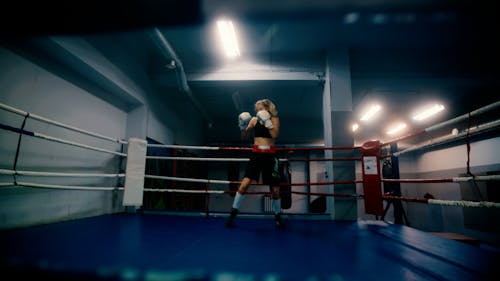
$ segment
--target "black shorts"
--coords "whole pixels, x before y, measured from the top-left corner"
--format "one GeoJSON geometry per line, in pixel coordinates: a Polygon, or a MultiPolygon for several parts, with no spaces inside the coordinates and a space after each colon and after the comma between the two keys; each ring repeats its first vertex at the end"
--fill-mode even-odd
{"type": "Polygon", "coordinates": [[[279,163],[274,153],[262,153],[252,152],[249,163],[248,164],[244,176],[256,181],[259,181],[261,173],[262,175],[262,180],[264,184],[267,184],[271,187],[280,185],[279,163]]]}

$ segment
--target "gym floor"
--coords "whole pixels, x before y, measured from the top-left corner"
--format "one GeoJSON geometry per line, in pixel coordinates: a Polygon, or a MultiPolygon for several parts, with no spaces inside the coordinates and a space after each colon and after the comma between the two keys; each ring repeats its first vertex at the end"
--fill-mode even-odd
{"type": "Polygon", "coordinates": [[[286,229],[276,229],[272,219],[238,217],[233,228],[225,228],[226,217],[179,216],[164,214],[153,214],[121,213],[0,232],[1,266],[4,276],[47,278],[53,280],[239,280],[431,280],[491,280],[499,274],[500,253],[448,239],[400,225],[392,225],[377,221],[369,222],[349,222],[288,219],[286,229]]]}

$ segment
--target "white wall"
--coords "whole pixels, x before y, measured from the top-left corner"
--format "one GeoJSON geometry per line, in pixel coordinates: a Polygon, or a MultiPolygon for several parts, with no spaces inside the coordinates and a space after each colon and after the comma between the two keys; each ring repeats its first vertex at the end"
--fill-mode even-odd
{"type": "MultiPolygon", "coordinates": [[[[474,215],[470,216],[467,212],[471,212],[471,208],[444,206],[416,203],[404,203],[404,207],[407,213],[411,226],[422,230],[440,232],[452,232],[472,236],[487,242],[493,242],[494,236],[488,230],[482,231],[467,228],[467,220],[473,219],[478,223],[484,224],[483,228],[490,228],[497,223],[494,218],[498,216],[499,212],[490,208],[473,208],[474,215]],[[492,220],[482,221],[482,217],[490,217],[492,220]]],[[[467,148],[465,144],[460,144],[455,146],[437,149],[411,155],[403,155],[399,159],[413,159],[413,165],[400,165],[401,173],[401,178],[450,178],[464,176],[467,172],[467,148]]],[[[481,200],[477,192],[477,188],[471,183],[431,183],[427,184],[401,184],[402,196],[423,198],[426,193],[432,194],[436,199],[449,200],[470,200],[477,201],[481,200]]],[[[500,137],[471,142],[470,163],[470,171],[476,175],[482,175],[489,171],[500,171],[500,137]]],[[[477,182],[484,200],[488,200],[484,182],[477,182]]]]}
{"type": "MultiPolygon", "coordinates": [[[[78,37],[59,37],[31,42],[18,50],[0,48],[0,103],[109,137],[120,139],[149,137],[163,144],[203,144],[205,128],[201,118],[195,114],[188,114],[188,118],[181,119],[169,105],[168,100],[169,93],[157,93],[150,83],[146,70],[124,51],[119,54],[102,54],[85,39],[78,37]],[[120,65],[111,62],[106,55],[112,55],[120,65]]],[[[5,228],[37,224],[121,211],[121,192],[92,191],[87,193],[79,191],[9,187],[0,190],[0,227],[5,228]],[[74,194],[78,194],[78,201],[74,201],[74,194]]],[[[125,161],[117,156],[39,139],[23,135],[17,169],[54,172],[105,173],[117,173],[125,167],[125,161]]],[[[25,129],[103,149],[126,152],[126,146],[99,139],[29,119],[25,129]]],[[[48,184],[94,186],[123,186],[124,179],[85,178],[30,177],[30,181],[48,184]]],[[[13,169],[18,134],[0,129],[0,169],[13,169]]],[[[23,117],[0,109],[0,123],[17,128],[21,127],[23,117]]],[[[14,182],[13,176],[0,175],[0,182],[14,182]]],[[[193,108],[186,104],[185,112],[193,112],[193,108]]],[[[18,176],[17,181],[29,180],[18,176]]]]}
{"type": "MultiPolygon", "coordinates": [[[[102,100],[5,49],[0,49],[0,102],[4,104],[76,127],[114,138],[125,138],[127,114],[102,100]]],[[[119,194],[109,191],[84,191],[8,187],[0,189],[0,228],[18,227],[114,212],[121,209],[119,194]]],[[[106,173],[119,173],[120,157],[105,153],[93,151],[23,135],[17,168],[19,170],[27,170],[55,172],[106,173]]],[[[119,144],[84,135],[28,118],[25,129],[68,140],[114,151],[121,151],[119,144]]],[[[17,181],[28,181],[38,183],[66,185],[100,186],[113,187],[119,184],[118,179],[89,178],[17,177],[17,181]]],[[[1,169],[12,169],[19,134],[4,130],[0,130],[0,145],[2,154],[0,165],[1,169]]],[[[6,111],[0,110],[0,123],[18,128],[22,126],[23,117],[6,111]]],[[[13,182],[13,176],[0,176],[0,182],[13,182]]]]}
{"type": "MultiPolygon", "coordinates": [[[[424,153],[416,160],[416,170],[420,173],[429,172],[439,170],[446,170],[466,167],[467,155],[467,149],[466,145],[452,147],[424,153]]],[[[471,143],[470,162],[470,167],[498,164],[500,161],[500,137],[484,140],[471,143]]]]}

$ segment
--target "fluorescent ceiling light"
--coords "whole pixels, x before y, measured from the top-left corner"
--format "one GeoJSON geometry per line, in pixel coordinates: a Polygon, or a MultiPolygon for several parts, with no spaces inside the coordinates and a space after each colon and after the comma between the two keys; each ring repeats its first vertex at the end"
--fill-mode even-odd
{"type": "Polygon", "coordinates": [[[235,57],[240,56],[240,51],[239,49],[235,31],[234,27],[231,21],[229,20],[218,20],[217,23],[218,28],[221,39],[227,56],[230,57],[235,57]]]}
{"type": "Polygon", "coordinates": [[[365,113],[363,115],[360,120],[363,121],[367,121],[373,118],[378,111],[380,111],[381,108],[378,104],[376,105],[371,106],[369,110],[365,113]]]}
{"type": "Polygon", "coordinates": [[[435,104],[425,109],[417,114],[413,116],[413,119],[419,121],[426,119],[434,115],[443,110],[444,110],[444,106],[441,104],[435,104]]]}
{"type": "Polygon", "coordinates": [[[360,126],[356,123],[355,122],[352,126],[352,130],[353,132],[357,131],[357,130],[359,127],[360,126]]]}
{"type": "Polygon", "coordinates": [[[390,128],[387,132],[387,134],[392,135],[393,135],[401,131],[408,126],[406,124],[401,122],[402,123],[399,123],[390,128]]]}

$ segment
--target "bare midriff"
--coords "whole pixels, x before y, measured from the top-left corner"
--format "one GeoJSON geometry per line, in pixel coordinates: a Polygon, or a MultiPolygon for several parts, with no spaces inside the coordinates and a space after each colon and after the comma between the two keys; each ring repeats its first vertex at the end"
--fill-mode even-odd
{"type": "Polygon", "coordinates": [[[271,138],[255,137],[254,140],[254,145],[269,146],[274,146],[275,142],[275,140],[271,138]]]}

